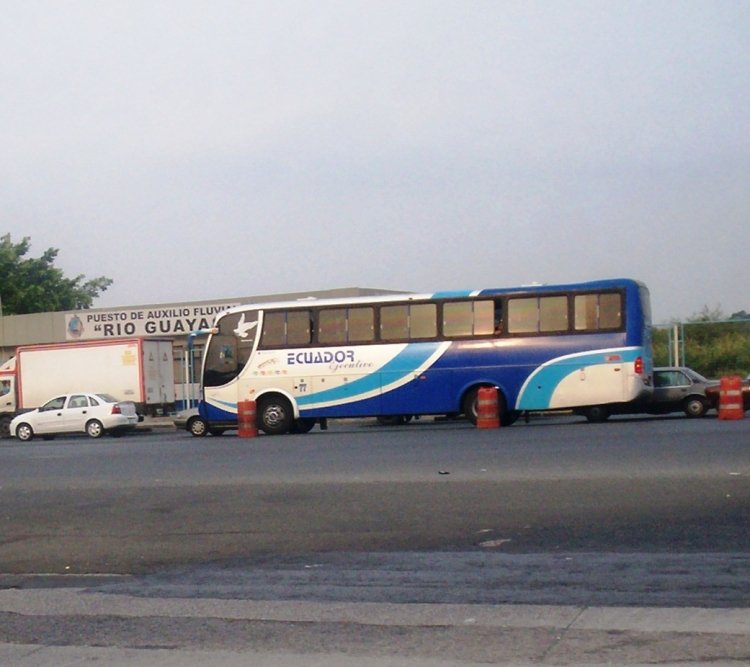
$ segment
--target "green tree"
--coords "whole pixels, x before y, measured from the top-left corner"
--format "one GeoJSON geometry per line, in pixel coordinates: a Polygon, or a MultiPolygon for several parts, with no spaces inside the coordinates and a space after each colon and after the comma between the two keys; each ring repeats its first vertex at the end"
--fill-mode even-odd
{"type": "Polygon", "coordinates": [[[86,309],[91,307],[94,299],[107,289],[114,281],[104,276],[88,280],[82,275],[72,278],[66,278],[61,270],[53,266],[58,254],[58,249],[49,248],[38,258],[27,258],[31,245],[29,237],[25,237],[18,243],[13,243],[9,234],[0,237],[0,301],[3,315],[86,309]]]}
{"type": "MultiPolygon", "coordinates": [[[[730,319],[718,308],[711,309],[705,306],[701,311],[692,315],[683,323],[679,324],[680,335],[684,336],[684,343],[681,349],[684,353],[684,363],[707,377],[717,378],[727,375],[738,375],[745,376],[750,370],[750,320],[744,317],[745,311],[733,314],[730,319]]],[[[667,365],[669,361],[669,346],[671,330],[670,326],[666,328],[655,329],[653,334],[654,365],[667,365]]]]}

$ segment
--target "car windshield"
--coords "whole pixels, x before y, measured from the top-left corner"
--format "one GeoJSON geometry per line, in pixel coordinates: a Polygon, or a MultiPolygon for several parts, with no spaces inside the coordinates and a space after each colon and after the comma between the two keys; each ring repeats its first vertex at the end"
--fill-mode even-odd
{"type": "Polygon", "coordinates": [[[108,403],[117,403],[118,401],[117,399],[110,395],[109,394],[97,393],[96,396],[98,398],[103,402],[108,403]]]}

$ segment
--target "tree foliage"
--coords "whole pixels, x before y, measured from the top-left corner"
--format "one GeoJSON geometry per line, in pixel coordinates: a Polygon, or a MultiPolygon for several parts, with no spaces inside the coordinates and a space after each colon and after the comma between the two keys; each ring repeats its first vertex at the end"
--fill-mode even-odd
{"type": "MultiPolygon", "coordinates": [[[[683,341],[684,363],[709,378],[717,378],[730,375],[746,376],[750,371],[750,319],[745,311],[740,311],[727,318],[720,309],[704,307],[700,312],[693,315],[683,323],[676,323],[683,341]]],[[[669,329],[656,329],[653,338],[654,359],[655,365],[669,365],[669,347],[673,337],[669,329]]]]}
{"type": "Polygon", "coordinates": [[[58,254],[58,249],[49,248],[38,258],[27,257],[31,245],[29,237],[25,237],[18,243],[13,243],[9,234],[0,237],[0,296],[3,315],[86,309],[91,307],[94,299],[107,289],[114,281],[104,276],[88,280],[82,275],[71,278],[66,277],[60,269],[53,266],[58,254]]]}

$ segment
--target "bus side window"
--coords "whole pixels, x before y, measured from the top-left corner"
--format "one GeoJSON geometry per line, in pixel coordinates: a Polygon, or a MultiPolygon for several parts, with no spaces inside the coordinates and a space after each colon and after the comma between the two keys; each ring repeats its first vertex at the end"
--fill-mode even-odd
{"type": "Polygon", "coordinates": [[[437,337],[437,306],[433,303],[426,303],[424,304],[414,304],[410,305],[409,323],[410,339],[429,339],[437,337]]]}
{"type": "Polygon", "coordinates": [[[622,296],[618,293],[607,293],[597,294],[590,294],[576,295],[574,299],[575,329],[579,331],[595,331],[601,329],[619,329],[622,325],[622,296]]]}
{"type": "Polygon", "coordinates": [[[473,304],[473,334],[477,336],[490,335],[495,332],[495,301],[475,301],[473,304]]]}
{"type": "Polygon", "coordinates": [[[287,339],[286,343],[290,346],[298,346],[309,345],[311,342],[311,315],[310,311],[304,310],[292,310],[287,313],[287,339]]]}
{"type": "Polygon", "coordinates": [[[446,302],[443,306],[443,335],[447,337],[459,337],[472,335],[473,331],[473,314],[472,303],[468,301],[460,302],[446,302]]]}
{"type": "Polygon", "coordinates": [[[540,316],[539,321],[541,332],[562,332],[568,330],[568,300],[567,296],[547,296],[539,299],[540,316]]]}
{"type": "Polygon", "coordinates": [[[284,346],[286,342],[286,323],[285,312],[265,312],[263,320],[263,328],[261,340],[262,347],[275,347],[284,346]]]}
{"type": "Polygon", "coordinates": [[[392,306],[382,306],[380,310],[380,338],[385,341],[396,340],[404,340],[408,339],[409,330],[408,313],[408,305],[394,305],[392,306]]]}
{"type": "Polygon", "coordinates": [[[318,343],[323,344],[339,344],[346,343],[346,308],[338,308],[334,309],[325,309],[318,312],[318,343]]]}
{"type": "Polygon", "coordinates": [[[534,333],[538,331],[538,322],[539,316],[538,301],[536,297],[529,298],[516,298],[508,300],[508,333],[534,333]]]}
{"type": "Polygon", "coordinates": [[[493,330],[493,335],[501,335],[504,329],[503,306],[502,300],[495,300],[494,303],[493,330]]]}
{"type": "Polygon", "coordinates": [[[348,308],[347,326],[348,338],[348,343],[361,343],[372,342],[374,339],[374,309],[371,307],[348,308]]]}
{"type": "Polygon", "coordinates": [[[599,324],[602,329],[616,329],[622,327],[622,299],[619,293],[600,294],[599,307],[599,324]]]}

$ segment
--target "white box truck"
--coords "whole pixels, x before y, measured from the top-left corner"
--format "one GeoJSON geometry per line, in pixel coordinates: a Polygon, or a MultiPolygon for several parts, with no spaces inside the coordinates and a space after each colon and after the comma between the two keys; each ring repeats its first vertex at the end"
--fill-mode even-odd
{"type": "Polygon", "coordinates": [[[16,355],[0,367],[0,437],[9,437],[9,421],[17,414],[40,406],[57,395],[80,391],[109,394],[117,399],[135,402],[139,414],[170,410],[175,401],[173,345],[171,340],[135,338],[127,339],[22,346],[17,348],[16,355]]]}

